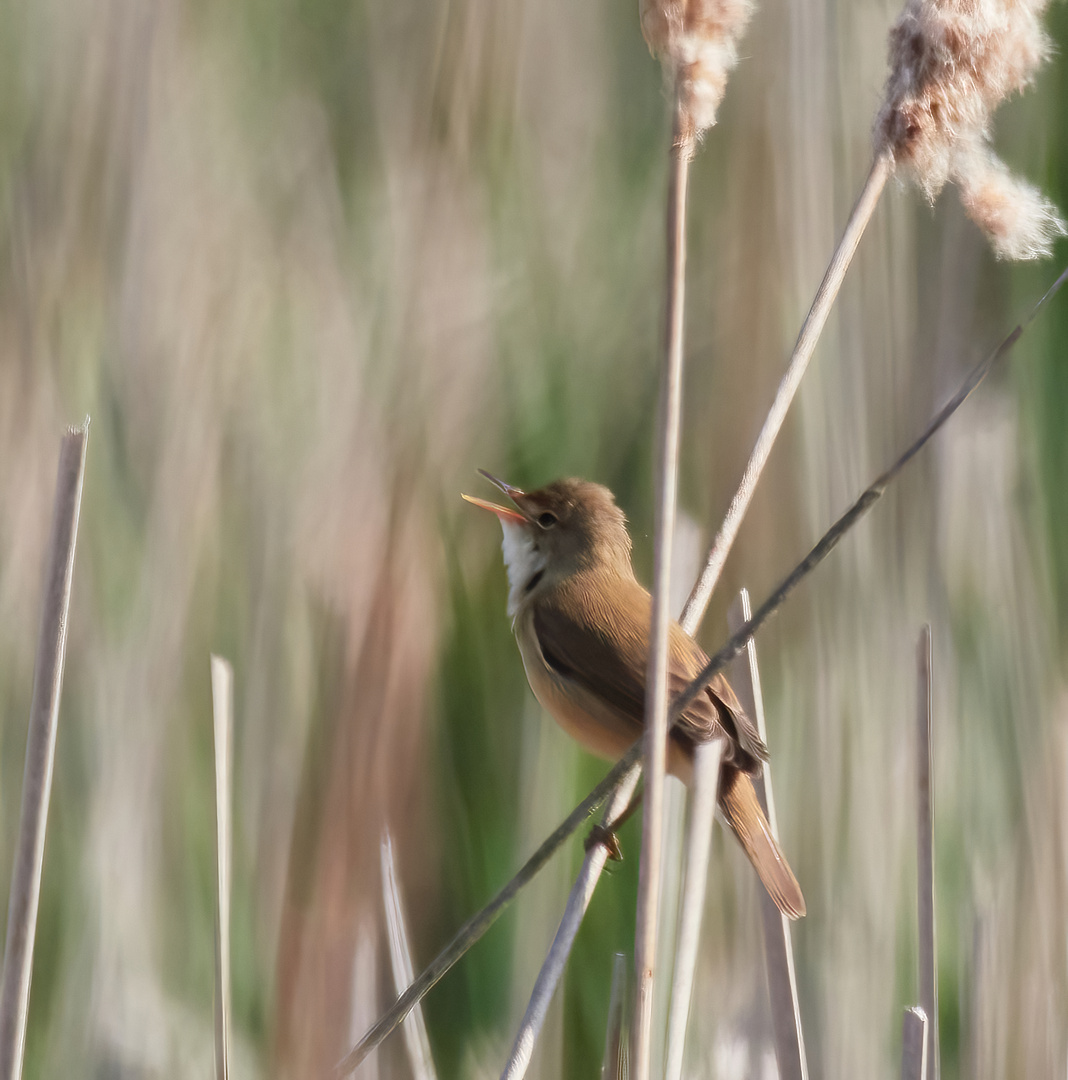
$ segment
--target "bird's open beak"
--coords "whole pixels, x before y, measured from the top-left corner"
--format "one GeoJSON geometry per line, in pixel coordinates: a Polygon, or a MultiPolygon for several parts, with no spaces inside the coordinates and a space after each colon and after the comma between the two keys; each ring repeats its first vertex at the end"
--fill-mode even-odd
{"type": "MultiPolygon", "coordinates": [[[[529,524],[528,519],[518,509],[506,507],[471,496],[462,493],[462,498],[472,504],[493,512],[503,521],[509,521],[519,524],[529,524]]],[[[491,482],[510,498],[514,500],[525,494],[522,490],[501,480],[484,470],[478,469],[479,473],[491,482]]]]}

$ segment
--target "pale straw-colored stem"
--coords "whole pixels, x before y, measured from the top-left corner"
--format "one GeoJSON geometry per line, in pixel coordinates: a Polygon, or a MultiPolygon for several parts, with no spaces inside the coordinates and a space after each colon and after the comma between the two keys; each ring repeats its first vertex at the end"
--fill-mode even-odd
{"type": "Polygon", "coordinates": [[[214,727],[217,879],[215,923],[215,984],[214,993],[215,1061],[217,1080],[227,1080],[229,1067],[231,996],[230,961],[230,917],[232,870],[232,758],[233,734],[233,673],[231,665],[224,659],[212,654],[210,661],[214,727]]]}
{"type": "MultiPolygon", "coordinates": [[[[760,896],[765,945],[766,968],[773,1029],[780,1080],[807,1080],[808,1075],[792,946],[791,922],[778,908],[765,889],[760,888],[760,896]]],[[[767,744],[767,734],[755,640],[750,637],[736,667],[732,684],[743,706],[755,720],[761,737],[767,744]]],[[[761,775],[753,780],[755,788],[775,840],[779,838],[770,764],[765,762],[761,775]]],[[[730,626],[733,631],[749,620],[752,614],[749,594],[744,588],[729,615],[730,626]]]]}
{"type": "Polygon", "coordinates": [[[450,941],[365,1034],[356,1045],[337,1065],[334,1072],[336,1077],[347,1076],[400,1024],[410,1011],[492,925],[507,907],[569,837],[587,821],[590,813],[617,789],[629,773],[637,772],[642,747],[639,739],[597,785],[539,847],[523,866],[489,903],[464,923],[450,941]]]}
{"type": "Polygon", "coordinates": [[[81,428],[68,431],[61,444],[45,576],[26,750],[21,807],[9,899],[3,974],[0,984],[0,1076],[5,1080],[18,1080],[22,1072],[35,939],[46,832],[64,668],[69,609],[84,472],[89,419],[81,428]]]}
{"type": "Polygon", "coordinates": [[[903,1023],[902,1054],[902,1065],[901,1072],[902,1080],[927,1080],[928,1072],[927,1040],[928,1019],[922,1007],[912,1007],[905,1009],[903,1023]]]}
{"type": "Polygon", "coordinates": [[[646,686],[644,752],[645,793],[636,926],[635,957],[637,983],[633,1030],[633,1075],[636,1080],[649,1080],[652,1070],[653,1012],[662,853],[664,798],[668,724],[668,665],[671,553],[676,506],[682,376],[685,273],[686,191],[692,143],[680,138],[680,109],[676,101],[668,192],[665,336],[660,396],[651,633],[646,686]]]}
{"type": "Polygon", "coordinates": [[[695,749],[691,805],[684,860],[684,878],[680,909],[675,961],[668,1018],[667,1050],[665,1075],[668,1080],[681,1080],[683,1064],[683,1054],[699,946],[701,917],[703,913],[713,824],[717,800],[719,773],[724,741],[718,738],[695,749]]]}
{"type": "MultiPolygon", "coordinates": [[[[399,994],[413,982],[414,975],[403,905],[396,870],[393,843],[387,830],[383,836],[380,852],[383,897],[395,990],[399,994]]],[[[403,1022],[403,1031],[411,1072],[415,1080],[436,1080],[436,1072],[433,1062],[428,1033],[420,1004],[416,1003],[403,1022]]]]}
{"type": "Polygon", "coordinates": [[[601,1080],[622,1080],[626,1077],[628,1060],[626,1035],[627,991],[630,966],[628,957],[623,953],[615,953],[613,960],[612,977],[606,1031],[605,1049],[601,1070],[601,1080]]]}
{"type": "Polygon", "coordinates": [[[939,1080],[937,966],[934,898],[933,839],[932,744],[931,726],[932,712],[932,643],[930,625],[925,625],[921,631],[917,647],[918,689],[917,716],[917,892],[920,1001],[927,1016],[928,1066],[932,1080],[939,1080]]]}
{"type": "MultiPolygon", "coordinates": [[[[510,1055],[501,1075],[502,1080],[519,1080],[526,1074],[537,1038],[542,1028],[555,990],[563,973],[574,940],[608,857],[608,851],[604,844],[598,843],[590,847],[571,892],[559,927],[539,974],[510,1055]]],[[[602,822],[608,826],[625,811],[633,794],[640,776],[640,769],[634,767],[609,798],[602,822]]]]}
{"type": "Polygon", "coordinates": [[[699,623],[742,523],[756,487],[812,355],[862,235],[870,220],[893,166],[889,154],[884,151],[876,156],[797,339],[786,372],[781,381],[736,493],[708,554],[705,567],[687,602],[682,622],[690,620],[699,623]]]}

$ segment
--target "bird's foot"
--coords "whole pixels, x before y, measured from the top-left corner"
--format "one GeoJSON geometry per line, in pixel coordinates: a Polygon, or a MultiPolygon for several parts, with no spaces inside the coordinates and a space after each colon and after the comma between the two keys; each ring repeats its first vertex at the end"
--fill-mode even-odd
{"type": "Polygon", "coordinates": [[[622,852],[618,837],[612,829],[600,824],[594,824],[584,842],[584,848],[587,853],[599,844],[604,846],[610,858],[614,861],[621,862],[623,858],[622,852]]]}

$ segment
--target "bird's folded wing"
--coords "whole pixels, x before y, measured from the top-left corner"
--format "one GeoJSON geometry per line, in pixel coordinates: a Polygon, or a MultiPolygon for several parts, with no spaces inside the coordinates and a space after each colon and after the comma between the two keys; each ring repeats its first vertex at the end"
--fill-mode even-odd
{"type": "MultiPolygon", "coordinates": [[[[559,677],[571,680],[587,690],[637,726],[643,724],[648,653],[649,609],[648,595],[642,591],[645,600],[628,606],[629,618],[612,611],[588,593],[583,604],[549,601],[538,604],[534,611],[533,625],[538,644],[547,663],[559,677]]],[[[707,741],[715,735],[725,733],[719,722],[716,705],[708,695],[702,695],[689,706],[678,722],[678,734],[688,740],[707,741]]],[[[673,647],[669,662],[669,699],[676,696],[689,684],[692,666],[673,647]]]]}

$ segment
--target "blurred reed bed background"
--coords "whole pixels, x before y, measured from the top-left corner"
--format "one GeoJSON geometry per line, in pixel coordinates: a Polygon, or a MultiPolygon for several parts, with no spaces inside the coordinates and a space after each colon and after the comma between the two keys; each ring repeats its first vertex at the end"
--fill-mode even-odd
{"type": "MultiPolygon", "coordinates": [[[[482,465],[523,486],[579,474],[611,485],[631,520],[640,576],[648,581],[666,147],[666,100],[629,3],[238,1],[226,5],[44,0],[0,7],[0,825],[0,867],[11,867],[56,449],[63,425],[93,415],[30,1018],[27,1075],[205,1076],[212,1060],[213,792],[209,651],[233,660],[236,680],[233,959],[234,1076],[322,1076],[392,998],[378,862],[383,827],[392,831],[418,968],[500,885],[604,769],[578,752],[532,702],[504,611],[506,583],[494,526],[459,502],[482,465]]],[[[782,833],[810,909],[794,932],[803,1018],[814,1075],[879,1076],[897,1069],[901,1008],[915,1000],[912,764],[916,633],[928,619],[935,637],[936,862],[944,1077],[1063,1076],[1068,1058],[1068,694],[1064,681],[1068,596],[1068,373],[1062,300],[759,640],[782,833]]],[[[693,166],[682,508],[710,537],[739,478],[800,322],[867,165],[895,5],[803,1],[757,9],[717,125],[693,166]]],[[[1050,266],[998,265],[950,192],[932,209],[900,187],[880,206],[705,623],[702,640],[716,647],[740,585],[760,600],[1056,275],[1050,266]]],[[[497,1075],[582,851],[577,841],[425,1002],[440,1076],[497,1075]]],[[[694,1076],[773,1076],[754,874],[717,831],[691,1053],[694,1076]]],[[[639,829],[622,833],[627,857],[597,893],[531,1075],[589,1077],[601,1062],[613,951],[631,951],[639,829]]],[[[1068,207],[1068,146],[1059,117],[1068,77],[1058,57],[1030,94],[999,113],[996,145],[1011,164],[1068,207]]],[[[397,1038],[363,1069],[366,1076],[408,1076],[397,1038]]],[[[1049,25],[1064,47],[1068,15],[1055,6],[1049,25]]]]}

